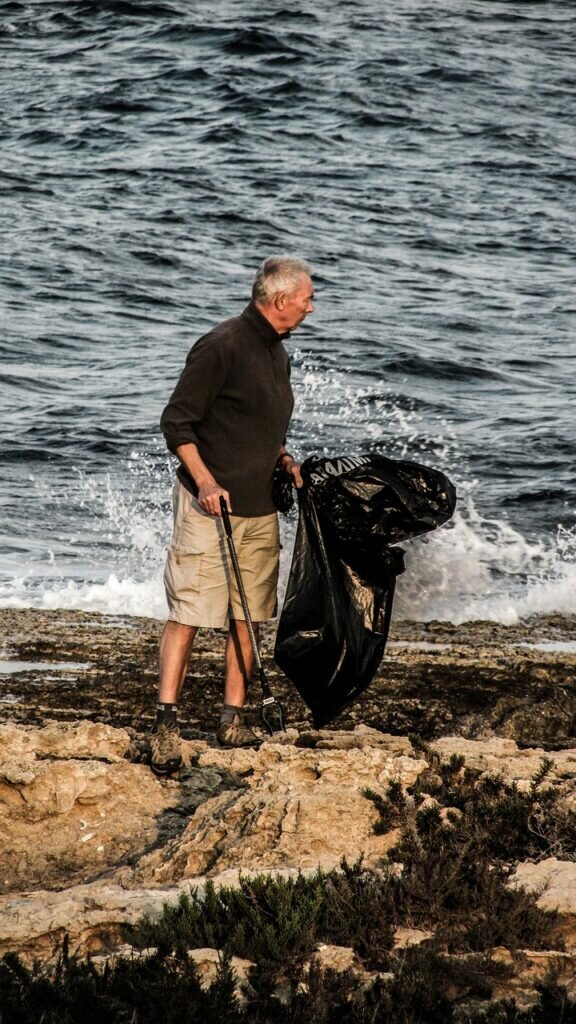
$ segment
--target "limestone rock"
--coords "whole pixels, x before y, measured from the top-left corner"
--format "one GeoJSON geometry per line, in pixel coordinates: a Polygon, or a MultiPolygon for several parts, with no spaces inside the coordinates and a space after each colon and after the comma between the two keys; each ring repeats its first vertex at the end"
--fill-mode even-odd
{"type": "MultiPolygon", "coordinates": [[[[85,723],[78,725],[48,723],[45,729],[9,725],[2,727],[0,778],[0,880],[5,893],[17,893],[0,899],[0,952],[19,951],[28,956],[52,956],[68,931],[72,952],[106,954],[121,942],[121,923],[136,921],[146,911],[160,912],[163,903],[209,878],[228,885],[237,885],[240,876],[268,872],[287,875],[337,867],[344,857],[351,863],[362,857],[366,866],[376,866],[398,838],[398,831],[376,836],[372,828],[379,815],[372,801],[363,796],[366,787],[384,794],[392,779],[410,787],[427,765],[405,739],[362,727],[346,732],[323,730],[274,736],[257,750],[221,750],[200,739],[184,743],[188,767],[172,781],[158,781],[146,766],[125,760],[132,739],[127,731],[85,723]]],[[[447,736],[434,744],[443,757],[461,752],[470,766],[527,784],[540,767],[544,751],[519,749],[513,740],[499,737],[480,742],[447,736]]],[[[542,905],[559,906],[567,949],[576,949],[576,863],[549,860],[536,865],[520,865],[515,878],[522,884],[551,885],[541,898],[542,905]]],[[[552,782],[575,777],[576,751],[553,752],[552,782]]],[[[423,937],[396,934],[400,948],[423,937]]]]}
{"type": "Polygon", "coordinates": [[[154,916],[161,914],[164,902],[175,902],[182,891],[189,891],[189,884],[167,890],[126,890],[105,880],[76,886],[60,892],[39,891],[34,893],[0,897],[0,955],[15,951],[26,960],[52,960],[60,954],[64,937],[68,936],[71,955],[83,956],[93,952],[99,954],[117,950],[124,940],[122,930],[126,924],[135,924],[145,913],[154,916]]]}
{"type": "MultiPolygon", "coordinates": [[[[248,787],[242,792],[224,792],[199,807],[178,839],[142,858],[132,877],[137,885],[171,884],[175,879],[219,873],[229,868],[269,871],[284,867],[329,869],[339,864],[344,856],[351,863],[362,857],[367,866],[377,863],[396,840],[396,834],[375,835],[372,828],[379,815],[372,803],[362,794],[365,787],[385,789],[387,782],[397,779],[410,786],[425,766],[423,761],[390,752],[385,745],[373,747],[366,743],[360,747],[299,749],[290,745],[266,743],[258,751],[206,749],[198,755],[198,767],[226,770],[245,777],[248,787]]],[[[124,884],[132,884],[125,873],[124,884]]]]}
{"type": "Polygon", "coordinates": [[[313,959],[316,965],[323,971],[330,970],[339,973],[354,969],[357,965],[356,957],[354,951],[348,947],[326,944],[322,943],[318,947],[314,955],[313,959]]]}
{"type": "MultiPolygon", "coordinates": [[[[195,965],[201,986],[205,989],[211,986],[216,979],[217,973],[222,960],[222,951],[206,947],[188,951],[188,957],[195,965]]],[[[247,959],[235,956],[231,957],[231,967],[236,977],[238,994],[238,986],[248,981],[250,970],[255,966],[253,962],[247,959]]]]}
{"type": "Polygon", "coordinates": [[[518,865],[512,881],[530,891],[541,891],[538,903],[543,909],[558,910],[560,918],[559,930],[567,952],[576,952],[576,861],[562,861],[555,858],[548,858],[537,863],[522,863],[518,865]]]}
{"type": "Polygon", "coordinates": [[[139,949],[127,943],[122,943],[115,948],[114,953],[108,954],[90,954],[90,961],[93,966],[102,971],[109,965],[113,965],[121,960],[128,960],[135,961],[144,960],[157,954],[157,947],[152,947],[144,949],[139,949]]]}
{"type": "MultiPolygon", "coordinates": [[[[88,954],[102,958],[99,963],[110,957],[144,955],[145,951],[136,951],[125,943],[125,927],[136,924],[145,914],[152,919],[161,916],[165,904],[176,904],[181,894],[196,890],[201,896],[206,882],[206,878],[194,878],[166,888],[126,888],[111,879],[104,879],[54,892],[42,890],[0,897],[0,957],[9,952],[16,952],[27,962],[54,960],[60,954],[64,937],[68,937],[70,954],[83,957],[88,954]]],[[[210,882],[217,887],[238,885],[240,876],[237,870],[213,877],[210,882]]],[[[284,870],[274,873],[284,877],[296,875],[295,871],[284,870]]]]}
{"type": "MultiPolygon", "coordinates": [[[[350,972],[354,977],[356,984],[360,984],[364,988],[370,988],[376,980],[383,982],[389,982],[393,980],[395,975],[391,972],[373,971],[366,970],[360,962],[351,948],[336,945],[320,944],[315,952],[304,966],[304,976],[313,967],[319,968],[322,972],[329,971],[336,973],[350,972]]],[[[304,989],[308,988],[305,980],[302,984],[304,989]]],[[[281,988],[278,994],[282,997],[281,988]]]]}
{"type": "Polygon", "coordinates": [[[537,985],[551,975],[557,979],[558,984],[565,987],[570,998],[576,999],[576,957],[574,953],[559,951],[542,951],[520,950],[514,956],[504,946],[493,949],[492,958],[514,967],[514,976],[498,983],[493,990],[493,999],[514,999],[521,1009],[527,1009],[537,1001],[538,996],[537,985]]]}
{"type": "Polygon", "coordinates": [[[433,932],[415,928],[405,927],[399,927],[395,929],[394,938],[394,945],[396,949],[405,949],[411,946],[416,945],[433,938],[433,932]]]}
{"type": "Polygon", "coordinates": [[[17,758],[30,757],[38,758],[49,757],[61,759],[72,758],[117,762],[125,759],[131,748],[130,734],[124,729],[120,729],[94,722],[84,721],[72,723],[62,723],[54,721],[46,724],[41,728],[10,723],[0,724],[0,751],[10,750],[13,757],[17,758]]]}
{"type": "Polygon", "coordinates": [[[465,758],[466,766],[484,772],[501,776],[505,781],[522,780],[528,781],[540,770],[543,758],[549,758],[552,762],[550,780],[566,777],[573,777],[576,772],[576,749],[547,752],[540,748],[519,748],[514,740],[497,737],[489,737],[483,740],[472,740],[457,736],[446,736],[434,741],[431,745],[445,760],[454,754],[462,754],[465,758]]]}
{"type": "Polygon", "coordinates": [[[190,768],[181,781],[159,782],[145,765],[130,764],[120,756],[131,740],[125,731],[86,723],[71,726],[50,724],[44,729],[3,725],[0,771],[0,892],[56,887],[85,882],[142,856],[147,851],[181,832],[195,807],[222,789],[229,791],[244,784],[226,770],[190,768]],[[92,749],[98,751],[103,760],[81,759],[92,749]],[[55,756],[61,747],[62,757],[55,756]]]}
{"type": "Polygon", "coordinates": [[[111,764],[89,761],[30,761],[10,762],[7,771],[0,770],[0,893],[37,887],[66,885],[95,876],[158,842],[161,815],[178,802],[176,794],[160,787],[145,768],[124,762],[111,764]]]}

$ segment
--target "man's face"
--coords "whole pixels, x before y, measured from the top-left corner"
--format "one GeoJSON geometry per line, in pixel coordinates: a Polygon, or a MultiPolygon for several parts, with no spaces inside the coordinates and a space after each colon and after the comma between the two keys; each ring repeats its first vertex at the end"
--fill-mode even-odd
{"type": "Polygon", "coordinates": [[[308,275],[303,274],[301,278],[300,283],[296,289],[290,293],[285,293],[284,300],[284,304],[282,310],[282,316],[286,330],[290,331],[297,327],[305,318],[308,314],[313,312],[314,308],[314,288],[311,279],[308,275]]]}

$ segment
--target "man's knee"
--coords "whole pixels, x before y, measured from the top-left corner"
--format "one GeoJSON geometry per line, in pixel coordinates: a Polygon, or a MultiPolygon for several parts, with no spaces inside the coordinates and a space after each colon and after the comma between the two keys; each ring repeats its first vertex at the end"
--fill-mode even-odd
{"type": "Polygon", "coordinates": [[[163,632],[163,639],[174,640],[182,642],[190,642],[194,639],[199,627],[190,625],[172,620],[168,620],[165,624],[163,632]]]}

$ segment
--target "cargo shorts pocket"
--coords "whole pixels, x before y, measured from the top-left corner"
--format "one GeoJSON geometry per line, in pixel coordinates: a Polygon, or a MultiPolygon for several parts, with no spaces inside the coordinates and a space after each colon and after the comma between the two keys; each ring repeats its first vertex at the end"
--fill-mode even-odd
{"type": "Polygon", "coordinates": [[[171,544],[168,548],[168,553],[164,577],[165,589],[170,600],[184,600],[188,594],[198,593],[203,554],[195,547],[171,544]]]}

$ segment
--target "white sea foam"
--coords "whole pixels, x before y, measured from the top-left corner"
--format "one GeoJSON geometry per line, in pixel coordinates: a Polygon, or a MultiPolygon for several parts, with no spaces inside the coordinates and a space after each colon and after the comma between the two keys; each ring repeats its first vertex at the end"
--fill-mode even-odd
{"type": "MultiPolygon", "coordinates": [[[[395,606],[395,618],[425,621],[436,619],[457,623],[480,619],[509,624],[531,615],[573,614],[576,589],[576,535],[560,528],[554,542],[530,542],[506,523],[480,518],[470,498],[466,506],[457,512],[452,523],[426,537],[404,543],[407,571],[399,578],[395,606]]],[[[99,580],[85,582],[63,577],[24,575],[18,576],[0,586],[0,607],[22,608],[27,607],[79,609],[109,614],[136,615],[165,618],[166,610],[162,579],[165,545],[147,523],[139,532],[138,516],[134,516],[129,535],[134,546],[124,549],[123,565],[133,567],[143,549],[146,553],[144,570],[111,571],[99,580]]],[[[281,595],[289,572],[294,533],[294,523],[283,524],[283,548],[281,566],[281,595]]]]}
{"type": "MultiPolygon", "coordinates": [[[[450,473],[459,493],[459,506],[453,521],[426,537],[405,543],[407,571],[398,580],[394,617],[424,621],[436,619],[455,622],[483,619],[509,624],[530,615],[573,614],[576,591],[576,532],[559,527],[555,536],[530,540],[503,519],[484,517],[476,505],[477,483],[466,478],[466,469],[448,426],[440,424],[437,438],[425,434],[417,414],[403,411],[385,395],[376,418],[379,432],[395,439],[394,457],[413,457],[414,439],[424,438],[428,457],[421,459],[450,473]],[[451,465],[460,466],[461,479],[451,470],[451,465]]],[[[90,477],[78,471],[75,493],[43,495],[70,532],[68,504],[75,502],[82,518],[83,540],[79,551],[76,534],[46,535],[44,557],[36,552],[22,568],[0,582],[0,607],[86,610],[116,615],[164,618],[167,611],[162,582],[163,567],[171,526],[170,497],[173,468],[165,455],[133,453],[118,476],[90,477]]],[[[305,403],[309,401],[317,418],[338,408],[341,417],[365,435],[367,424],[360,421],[368,414],[361,401],[370,390],[349,387],[342,376],[310,374],[304,373],[305,403]]],[[[289,571],[296,523],[282,522],[283,542],[280,594],[282,599],[289,571]]]]}
{"type": "Polygon", "coordinates": [[[395,617],[425,621],[436,619],[459,623],[472,620],[484,620],[512,624],[531,615],[573,614],[576,589],[576,535],[572,534],[570,550],[566,545],[568,531],[559,530],[556,540],[548,543],[541,541],[531,543],[505,522],[482,520],[476,514],[472,519],[465,511],[456,513],[452,524],[429,536],[405,544],[407,572],[399,578],[395,606],[395,617]]]}

